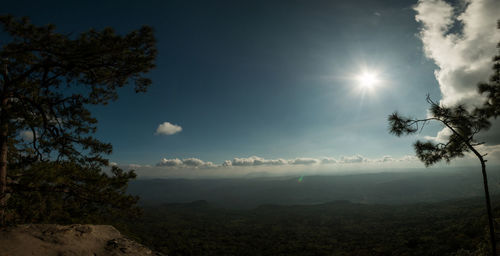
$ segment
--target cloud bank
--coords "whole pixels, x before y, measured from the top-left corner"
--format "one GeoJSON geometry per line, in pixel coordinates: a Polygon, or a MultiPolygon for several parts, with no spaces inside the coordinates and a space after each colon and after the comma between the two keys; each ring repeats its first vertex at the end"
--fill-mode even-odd
{"type": "Polygon", "coordinates": [[[413,168],[422,168],[423,166],[417,158],[413,156],[406,156],[399,158],[394,158],[390,156],[385,156],[378,158],[369,158],[359,155],[343,156],[338,158],[328,157],[319,157],[315,158],[307,157],[301,157],[289,159],[280,158],[268,159],[259,156],[241,157],[236,157],[231,160],[225,160],[217,164],[197,158],[164,158],[154,165],[122,164],[112,163],[126,169],[134,169],[140,178],[217,178],[283,176],[296,175],[322,175],[376,172],[392,170],[400,171],[409,170],[413,168]]]}
{"type": "MultiPolygon", "coordinates": [[[[254,156],[243,158],[235,158],[232,160],[225,160],[219,166],[210,162],[210,167],[247,167],[270,166],[311,166],[328,165],[339,164],[362,163],[370,163],[394,161],[403,161],[400,159],[395,159],[390,156],[385,156],[379,159],[370,159],[357,154],[353,156],[343,156],[337,159],[331,157],[313,158],[302,157],[291,159],[285,159],[281,158],[273,159],[266,159],[258,156],[254,156]]],[[[168,159],[164,158],[157,166],[183,166],[186,159],[182,160],[176,158],[174,159],[168,159]]],[[[404,161],[416,160],[414,158],[404,157],[404,161]]],[[[195,159],[200,162],[198,166],[203,166],[203,163],[208,163],[201,160],[195,159]]]]}
{"type": "Polygon", "coordinates": [[[244,157],[236,157],[231,160],[225,160],[220,163],[214,163],[196,158],[164,158],[154,165],[122,164],[118,164],[119,167],[130,170],[134,169],[140,178],[232,178],[245,177],[249,178],[258,177],[274,177],[296,175],[324,175],[347,174],[394,171],[398,172],[412,170],[416,168],[423,168],[424,166],[415,156],[406,156],[399,158],[395,158],[387,155],[379,158],[370,158],[359,155],[343,156],[338,158],[328,157],[319,157],[315,158],[307,157],[301,157],[289,159],[280,158],[270,159],[256,156],[244,157]]]}
{"type": "MultiPolygon", "coordinates": [[[[273,177],[297,175],[327,175],[386,172],[403,172],[423,168],[423,164],[416,156],[408,155],[398,158],[387,155],[375,158],[371,158],[357,154],[352,156],[328,157],[301,157],[289,159],[279,158],[269,159],[257,156],[243,157],[236,157],[231,160],[225,160],[219,163],[215,163],[197,158],[164,158],[154,165],[149,165],[110,163],[110,165],[118,166],[127,170],[134,169],[140,178],[204,178],[273,177]]],[[[457,159],[449,164],[443,162],[436,164],[436,168],[447,166],[477,166],[477,158],[471,153],[467,153],[464,158],[457,159]]],[[[490,158],[488,163],[495,165],[500,165],[500,145],[488,146],[482,145],[477,148],[482,152],[487,153],[490,158]]]]}
{"type": "MultiPolygon", "coordinates": [[[[202,178],[273,177],[297,175],[328,175],[385,172],[403,172],[425,167],[415,156],[408,155],[398,158],[387,155],[377,158],[370,158],[359,155],[353,155],[351,156],[342,156],[337,158],[329,157],[322,157],[314,158],[302,157],[290,159],[277,158],[275,159],[268,159],[256,156],[244,157],[237,157],[230,160],[225,160],[218,164],[196,158],[164,158],[155,165],[123,164],[113,163],[109,165],[116,165],[127,170],[134,169],[140,178],[193,178],[198,179],[202,178]]],[[[477,160],[474,155],[467,155],[462,159],[451,162],[451,166],[472,166],[476,165],[477,160]]],[[[495,157],[491,164],[500,164],[500,145],[479,149],[495,157]]],[[[444,163],[441,163],[436,166],[448,166],[444,163]]]]}
{"type": "Polygon", "coordinates": [[[235,158],[232,160],[228,160],[224,161],[222,165],[227,167],[232,166],[252,166],[273,165],[285,165],[289,162],[288,161],[283,159],[266,159],[256,156],[250,156],[252,157],[244,158],[235,158]]]}
{"type": "MultiPolygon", "coordinates": [[[[243,158],[235,158],[232,160],[226,160],[219,164],[215,164],[209,161],[204,161],[197,158],[187,158],[183,159],[175,158],[163,158],[153,166],[165,168],[219,168],[242,167],[260,167],[264,166],[275,167],[287,167],[302,166],[306,167],[317,166],[329,166],[366,163],[365,164],[387,162],[414,162],[419,160],[414,156],[409,156],[409,155],[399,158],[394,158],[391,156],[384,156],[380,158],[367,158],[360,155],[354,155],[352,156],[343,156],[338,159],[329,157],[315,158],[303,158],[285,159],[281,158],[275,159],[266,159],[258,156],[254,156],[243,158]]],[[[115,162],[110,162],[109,166],[120,166],[128,168],[153,167],[151,165],[143,165],[133,164],[121,165],[115,162]]]]}
{"type": "Polygon", "coordinates": [[[158,135],[172,135],[176,133],[178,133],[182,131],[182,127],[178,125],[173,124],[169,122],[165,122],[161,124],[160,124],[156,130],[155,134],[158,135]]]}
{"type": "Polygon", "coordinates": [[[190,158],[182,159],[182,160],[178,158],[171,159],[163,158],[160,162],[156,164],[156,166],[161,167],[173,167],[177,168],[194,167],[196,168],[201,167],[211,167],[216,166],[211,162],[205,162],[197,158],[190,158]]]}

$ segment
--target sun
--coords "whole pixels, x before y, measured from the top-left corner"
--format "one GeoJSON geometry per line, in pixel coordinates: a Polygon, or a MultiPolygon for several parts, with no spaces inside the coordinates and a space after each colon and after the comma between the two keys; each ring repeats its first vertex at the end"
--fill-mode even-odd
{"type": "Polygon", "coordinates": [[[364,89],[372,89],[379,81],[379,80],[376,73],[372,72],[364,72],[358,76],[357,79],[360,83],[360,86],[364,89]]]}

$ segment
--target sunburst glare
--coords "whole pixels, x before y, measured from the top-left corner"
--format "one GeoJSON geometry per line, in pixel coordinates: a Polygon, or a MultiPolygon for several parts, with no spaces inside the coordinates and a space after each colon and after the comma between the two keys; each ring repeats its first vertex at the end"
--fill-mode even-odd
{"type": "Polygon", "coordinates": [[[372,89],[378,84],[379,80],[379,79],[376,73],[372,72],[364,72],[356,78],[359,82],[359,85],[364,89],[372,89]]]}

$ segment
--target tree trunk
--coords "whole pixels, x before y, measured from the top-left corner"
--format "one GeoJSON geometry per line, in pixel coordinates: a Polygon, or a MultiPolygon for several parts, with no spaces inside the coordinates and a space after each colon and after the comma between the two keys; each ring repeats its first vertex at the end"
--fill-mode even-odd
{"type": "Polygon", "coordinates": [[[486,204],[488,217],[490,236],[491,247],[492,251],[492,255],[495,256],[497,255],[496,246],[496,240],[494,226],[493,214],[492,213],[490,197],[488,185],[488,181],[487,177],[485,161],[482,155],[473,147],[469,144],[468,145],[468,146],[478,158],[480,160],[482,169],[483,182],[483,186],[485,194],[486,204]]]}
{"type": "Polygon", "coordinates": [[[497,255],[496,246],[496,241],[494,227],[494,223],[492,211],[488,186],[487,176],[485,163],[481,156],[481,162],[483,179],[483,183],[485,194],[486,204],[488,215],[489,226],[490,234],[490,240],[492,248],[492,255],[495,256],[497,255]]]}
{"type": "Polygon", "coordinates": [[[0,128],[1,126],[0,143],[0,225],[4,225],[5,215],[5,210],[7,202],[7,196],[6,192],[7,186],[7,167],[8,161],[7,163],[8,143],[8,123],[5,123],[3,119],[0,128]]]}
{"type": "Polygon", "coordinates": [[[8,86],[8,69],[7,65],[8,59],[3,59],[3,88],[1,97],[0,116],[0,225],[5,225],[5,211],[7,203],[7,181],[8,149],[8,139],[9,117],[7,112],[9,107],[8,86]]]}

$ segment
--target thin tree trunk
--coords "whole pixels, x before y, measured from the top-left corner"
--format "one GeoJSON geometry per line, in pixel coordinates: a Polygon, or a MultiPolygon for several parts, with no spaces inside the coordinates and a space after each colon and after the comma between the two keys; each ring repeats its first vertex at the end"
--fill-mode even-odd
{"type": "Polygon", "coordinates": [[[451,127],[448,123],[441,121],[455,134],[462,138],[469,149],[477,156],[481,163],[483,180],[483,186],[485,194],[487,212],[488,216],[489,228],[490,234],[490,238],[492,253],[493,256],[497,256],[496,246],[496,242],[494,225],[493,216],[491,208],[490,194],[489,193],[488,182],[486,170],[486,164],[485,166],[486,161],[480,153],[464,138],[451,127]]]}
{"type": "Polygon", "coordinates": [[[9,119],[7,111],[9,107],[8,86],[8,69],[7,65],[8,59],[4,58],[3,61],[4,66],[3,73],[3,85],[1,105],[0,114],[0,225],[5,225],[5,211],[7,203],[7,185],[8,145],[8,135],[9,119]]]}
{"type": "Polygon", "coordinates": [[[0,225],[4,225],[5,215],[5,210],[7,202],[7,196],[6,192],[7,186],[7,167],[8,161],[7,163],[8,143],[8,123],[4,122],[6,120],[2,120],[1,126],[0,143],[0,225]]]}
{"type": "Polygon", "coordinates": [[[494,223],[492,211],[488,186],[487,176],[485,163],[483,159],[481,157],[481,162],[483,179],[483,183],[485,194],[486,204],[488,215],[489,227],[490,233],[490,237],[492,248],[493,256],[497,256],[496,245],[496,241],[494,227],[494,223]]]}
{"type": "Polygon", "coordinates": [[[486,204],[488,217],[490,236],[491,247],[492,251],[492,255],[495,256],[497,255],[496,246],[496,241],[493,216],[491,206],[490,196],[489,192],[487,175],[486,170],[485,160],[484,160],[482,155],[470,145],[468,144],[469,147],[479,159],[481,163],[483,180],[483,186],[485,194],[486,204]]]}

